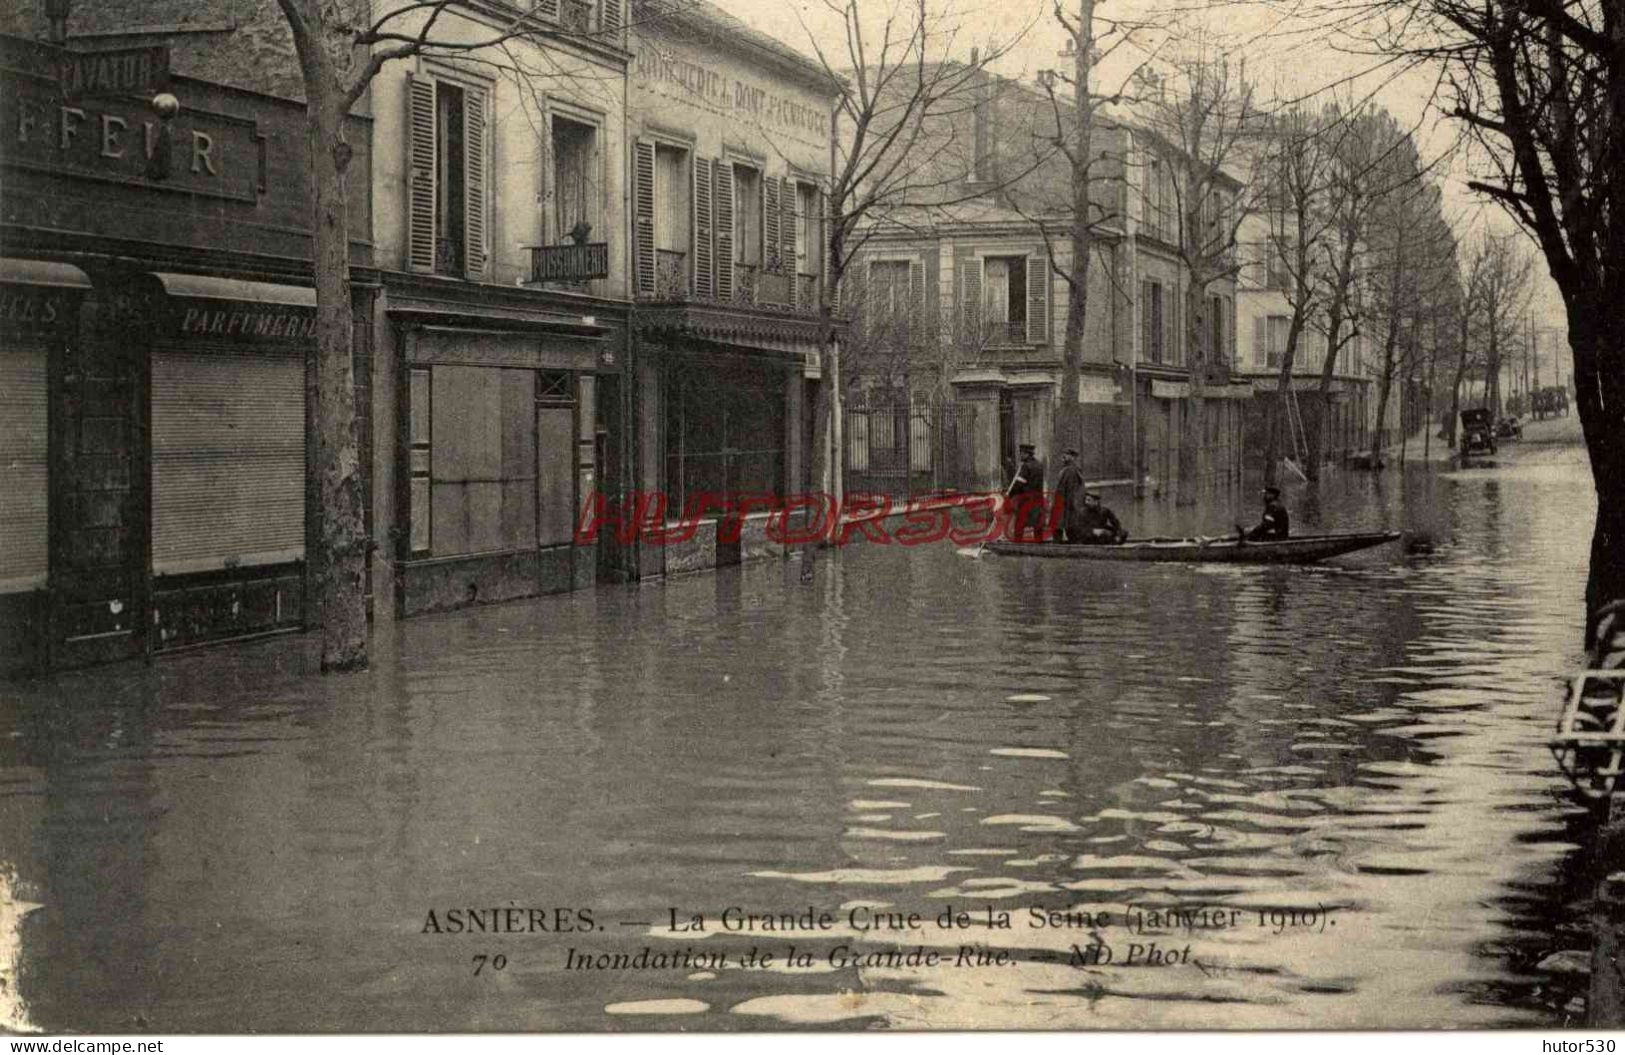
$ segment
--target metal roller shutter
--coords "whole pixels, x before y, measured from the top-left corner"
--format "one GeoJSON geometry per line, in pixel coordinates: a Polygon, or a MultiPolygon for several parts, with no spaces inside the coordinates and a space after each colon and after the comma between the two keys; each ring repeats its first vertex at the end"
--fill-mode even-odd
{"type": "Polygon", "coordinates": [[[301,358],[190,348],[185,351],[158,350],[152,358],[152,548],[154,573],[170,574],[291,561],[304,556],[304,373],[301,358]]]}
{"type": "Polygon", "coordinates": [[[21,342],[0,351],[0,593],[33,589],[45,586],[48,566],[47,530],[48,498],[47,355],[44,348],[21,342]]]}

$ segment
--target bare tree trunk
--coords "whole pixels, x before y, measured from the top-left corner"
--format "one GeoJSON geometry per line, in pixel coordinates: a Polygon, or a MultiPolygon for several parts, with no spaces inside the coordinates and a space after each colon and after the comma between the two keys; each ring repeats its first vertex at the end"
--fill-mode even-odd
{"type": "Polygon", "coordinates": [[[1087,315],[1092,245],[1089,206],[1089,168],[1092,157],[1093,106],[1088,97],[1092,62],[1093,40],[1092,23],[1095,0],[1079,0],[1078,27],[1074,37],[1076,52],[1074,80],[1079,101],[1074,108],[1076,142],[1073,148],[1071,241],[1071,258],[1068,276],[1069,295],[1062,349],[1062,371],[1054,446],[1058,449],[1083,446],[1080,398],[1081,372],[1087,315]]]}
{"type": "Polygon", "coordinates": [[[317,553],[306,555],[313,564],[322,620],[322,671],[361,670],[368,665],[365,575],[369,547],[364,532],[362,471],[355,415],[354,322],[349,273],[349,238],[346,179],[353,152],[345,137],[346,99],[321,31],[323,14],[311,0],[278,0],[295,39],[307,100],[308,138],[312,179],[312,225],[313,269],[317,296],[316,401],[314,429],[307,428],[307,442],[313,442],[321,503],[317,553]]]}
{"type": "Polygon", "coordinates": [[[1618,353],[1617,336],[1625,325],[1625,309],[1618,294],[1599,296],[1593,305],[1570,301],[1568,325],[1573,356],[1572,375],[1580,421],[1589,453],[1597,504],[1586,593],[1586,647],[1594,643],[1597,610],[1611,601],[1625,597],[1625,437],[1620,426],[1620,407],[1625,406],[1625,358],[1618,353]]]}
{"type": "Polygon", "coordinates": [[[1277,399],[1266,408],[1266,435],[1264,481],[1265,486],[1275,486],[1279,483],[1278,463],[1281,457],[1280,448],[1280,419],[1291,396],[1291,389],[1296,350],[1302,333],[1304,320],[1301,312],[1295,311],[1290,322],[1287,342],[1278,377],[1277,399]]]}
{"type": "Polygon", "coordinates": [[[349,277],[349,249],[346,178],[352,148],[344,140],[344,113],[337,100],[314,93],[309,103],[311,159],[313,168],[318,379],[317,465],[322,506],[320,534],[322,551],[317,557],[317,579],[323,623],[322,670],[329,671],[360,669],[368,665],[365,590],[367,543],[364,533],[362,474],[356,424],[353,346],[354,320],[349,277]]]}

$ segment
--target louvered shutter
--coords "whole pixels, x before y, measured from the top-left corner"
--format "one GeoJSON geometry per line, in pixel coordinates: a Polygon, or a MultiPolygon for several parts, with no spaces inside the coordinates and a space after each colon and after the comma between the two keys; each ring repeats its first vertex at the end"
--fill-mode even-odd
{"type": "Polygon", "coordinates": [[[732,301],[734,294],[734,177],[732,164],[724,159],[714,162],[713,196],[716,251],[716,297],[724,301],[732,301]]]}
{"type": "Polygon", "coordinates": [[[485,278],[488,250],[488,195],[487,177],[489,170],[488,144],[486,132],[486,89],[468,86],[464,90],[465,243],[465,272],[468,279],[479,280],[485,278]]]}
{"type": "Polygon", "coordinates": [[[655,219],[655,178],[656,150],[654,144],[646,141],[634,142],[633,179],[635,275],[638,295],[648,297],[656,294],[655,219]]]}
{"type": "Polygon", "coordinates": [[[715,282],[712,170],[712,161],[691,157],[693,193],[693,279],[695,296],[708,300],[716,297],[715,282]]]}
{"type": "Polygon", "coordinates": [[[534,7],[534,13],[540,18],[554,22],[559,21],[560,11],[560,0],[535,0],[534,7]]]}
{"type": "Polygon", "coordinates": [[[821,241],[822,281],[827,294],[832,313],[840,313],[840,290],[834,279],[834,267],[832,246],[834,231],[833,203],[828,194],[820,189],[816,199],[818,212],[821,217],[821,241]]]}
{"type": "Polygon", "coordinates": [[[978,347],[982,344],[981,317],[983,266],[981,259],[973,258],[960,261],[960,303],[962,324],[965,339],[978,347]]]}
{"type": "Polygon", "coordinates": [[[436,86],[433,78],[420,74],[408,73],[407,153],[408,157],[407,230],[407,267],[409,271],[433,273],[435,262],[437,184],[436,86]]]}
{"type": "Polygon", "coordinates": [[[1154,329],[1152,294],[1152,283],[1144,280],[1140,284],[1140,353],[1136,361],[1156,362],[1152,340],[1154,329]]]}
{"type": "Polygon", "coordinates": [[[763,201],[763,257],[764,271],[771,273],[779,271],[781,266],[780,249],[780,212],[779,181],[764,177],[761,182],[763,201]]]}
{"type": "Polygon", "coordinates": [[[922,334],[925,315],[925,270],[923,260],[917,258],[910,261],[909,270],[909,302],[910,324],[921,327],[922,334]]]}
{"type": "Polygon", "coordinates": [[[1184,363],[1182,332],[1180,327],[1181,311],[1181,297],[1176,284],[1170,289],[1164,314],[1166,325],[1164,343],[1167,350],[1166,361],[1176,365],[1184,363]]]}
{"type": "Polygon", "coordinates": [[[602,33],[606,39],[613,43],[618,41],[623,21],[621,0],[602,0],[600,17],[602,33]]]}
{"type": "Polygon", "coordinates": [[[1046,255],[1032,255],[1026,259],[1027,311],[1027,343],[1037,345],[1050,344],[1049,307],[1050,271],[1046,255]]]}
{"type": "Polygon", "coordinates": [[[796,293],[796,216],[795,209],[796,187],[793,181],[784,178],[780,181],[780,217],[779,221],[780,243],[779,255],[782,266],[789,277],[789,303],[794,305],[796,293]]]}
{"type": "Polygon", "coordinates": [[[1255,316],[1253,320],[1254,324],[1253,344],[1255,359],[1259,365],[1268,365],[1267,322],[1267,318],[1260,316],[1255,316]]]}

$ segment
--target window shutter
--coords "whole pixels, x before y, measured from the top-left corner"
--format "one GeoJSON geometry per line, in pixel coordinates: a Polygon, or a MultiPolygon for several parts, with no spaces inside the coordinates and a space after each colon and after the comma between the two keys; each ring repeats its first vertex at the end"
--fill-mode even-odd
{"type": "Polygon", "coordinates": [[[1026,263],[1027,272],[1026,279],[1028,300],[1027,313],[1027,343],[1035,345],[1047,345],[1051,340],[1048,305],[1049,299],[1050,271],[1046,254],[1028,256],[1026,263]]]}
{"type": "Polygon", "coordinates": [[[715,298],[715,282],[712,173],[712,162],[691,155],[693,179],[693,238],[692,271],[695,295],[703,300],[715,298]]]}
{"type": "MultiPolygon", "coordinates": [[[[601,29],[605,37],[611,42],[617,42],[623,22],[621,0],[602,0],[600,17],[601,29]]],[[[550,0],[556,4],[559,0],[550,0]]]]}
{"type": "Polygon", "coordinates": [[[634,242],[637,295],[648,297],[654,296],[656,292],[655,219],[655,175],[656,151],[653,143],[645,141],[634,142],[634,242]]]}
{"type": "Polygon", "coordinates": [[[763,253],[762,258],[765,272],[777,272],[780,268],[780,212],[779,181],[765,177],[761,180],[763,200],[763,253]]]}
{"type": "Polygon", "coordinates": [[[1261,365],[1268,365],[1268,351],[1267,318],[1262,316],[1253,317],[1254,328],[1253,343],[1254,355],[1256,362],[1261,365]]]}
{"type": "Polygon", "coordinates": [[[548,21],[558,22],[560,15],[560,0],[535,0],[534,11],[537,16],[548,21]]]}
{"type": "Polygon", "coordinates": [[[910,285],[909,310],[911,314],[910,323],[922,326],[925,318],[925,269],[923,260],[917,258],[910,261],[909,279],[910,285]]]}
{"type": "Polygon", "coordinates": [[[408,211],[407,266],[409,271],[429,273],[434,272],[437,192],[435,80],[422,74],[408,73],[408,211]]]}
{"type": "Polygon", "coordinates": [[[790,303],[794,303],[795,282],[794,278],[797,272],[796,261],[796,184],[788,179],[781,179],[780,184],[780,257],[786,271],[791,277],[790,287],[792,291],[790,303]]]}
{"type": "Polygon", "coordinates": [[[724,301],[732,301],[734,296],[734,177],[732,164],[725,159],[714,162],[713,196],[713,216],[715,229],[716,257],[716,297],[724,301]]]}
{"type": "Polygon", "coordinates": [[[840,290],[834,281],[833,254],[831,248],[834,229],[833,203],[828,194],[820,189],[816,197],[817,208],[821,218],[821,242],[820,251],[822,283],[827,292],[827,297],[832,313],[836,314],[840,313],[840,290]]]}
{"type": "Polygon", "coordinates": [[[1152,283],[1143,279],[1140,284],[1139,296],[1140,304],[1140,352],[1137,361],[1154,361],[1152,340],[1153,328],[1152,295],[1152,283]]]}
{"type": "Polygon", "coordinates": [[[1166,325],[1164,344],[1167,351],[1165,361],[1177,365],[1184,363],[1182,332],[1179,325],[1181,314],[1181,300],[1177,283],[1168,290],[1167,302],[1164,314],[1166,325]]]}
{"type": "Polygon", "coordinates": [[[960,303],[964,338],[978,346],[982,343],[981,314],[983,263],[978,257],[960,261],[960,303]]]}
{"type": "Polygon", "coordinates": [[[468,278],[478,280],[485,278],[488,246],[487,203],[488,146],[485,126],[485,112],[486,90],[467,85],[464,90],[465,239],[465,273],[468,278]]]}

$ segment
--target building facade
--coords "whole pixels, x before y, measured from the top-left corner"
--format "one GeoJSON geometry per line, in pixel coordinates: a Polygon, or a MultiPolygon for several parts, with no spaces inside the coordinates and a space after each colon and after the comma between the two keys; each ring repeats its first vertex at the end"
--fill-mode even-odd
{"type": "Polygon", "coordinates": [[[642,541],[632,549],[638,575],[645,576],[731,564],[781,549],[767,534],[768,513],[756,513],[735,527],[715,504],[725,496],[793,495],[810,485],[811,410],[819,381],[818,313],[825,276],[825,203],[831,160],[830,120],[838,86],[820,65],[701,1],[634,20],[629,114],[634,361],[630,446],[636,452],[633,477],[642,493],[661,496],[642,517],[665,530],[686,517],[698,524],[657,545],[642,541]]]}
{"type": "Polygon", "coordinates": [[[1305,431],[1326,414],[1322,459],[1334,463],[1369,449],[1376,409],[1365,356],[1366,338],[1357,331],[1338,351],[1325,403],[1319,395],[1328,342],[1322,316],[1309,319],[1300,335],[1293,361],[1289,395],[1281,396],[1280,377],[1293,311],[1288,294],[1294,279],[1278,245],[1285,220],[1278,214],[1272,215],[1267,207],[1242,219],[1237,296],[1240,344],[1237,349],[1235,373],[1252,384],[1256,396],[1247,411],[1248,450],[1258,459],[1265,452],[1269,417],[1273,409],[1281,423],[1280,454],[1301,463],[1306,451],[1305,431]]]}
{"type": "MultiPolygon", "coordinates": [[[[975,154],[936,153],[963,165],[965,197],[947,209],[920,208],[867,232],[866,248],[849,271],[848,303],[854,317],[853,345],[870,338],[909,345],[909,354],[949,380],[957,404],[975,409],[975,477],[979,487],[1002,488],[1022,442],[1053,453],[1070,285],[1070,167],[1042,146],[1054,113],[1046,96],[1032,86],[988,76],[974,104],[938,135],[971,146],[975,154]]],[[[1240,405],[1253,391],[1227,377],[1235,346],[1235,281],[1228,275],[1207,285],[1201,339],[1193,341],[1186,319],[1189,283],[1179,251],[1172,180],[1181,178],[1184,161],[1165,141],[1128,121],[1103,114],[1097,117],[1091,190],[1092,246],[1080,380],[1081,463],[1091,479],[1151,494],[1193,487],[1204,473],[1195,454],[1205,448],[1205,474],[1237,474],[1242,437],[1240,405]]],[[[1232,209],[1239,184],[1222,181],[1217,192],[1232,209]]],[[[874,452],[848,449],[848,462],[866,460],[874,452]]],[[[871,440],[853,432],[847,446],[871,440]]]]}
{"type": "MultiPolygon", "coordinates": [[[[382,288],[372,320],[376,347],[373,411],[379,440],[374,447],[375,587],[381,608],[398,616],[580,588],[626,574],[613,538],[577,545],[576,517],[588,494],[622,488],[626,476],[628,257],[626,232],[625,15],[620,0],[565,0],[535,6],[536,25],[504,46],[501,57],[445,53],[387,65],[372,86],[376,252],[382,288]]],[[[440,18],[435,37],[446,42],[490,40],[512,16],[471,6],[440,18]]]]}
{"type": "MultiPolygon", "coordinates": [[[[255,90],[198,76],[196,36],[107,27],[96,10],[70,21],[67,46],[41,43],[29,11],[13,11],[3,28],[23,35],[0,38],[0,106],[8,144],[0,159],[0,665],[10,672],[64,668],[222,639],[309,626],[315,621],[309,563],[318,511],[308,480],[309,363],[315,336],[304,106],[255,90]]],[[[349,127],[356,153],[350,205],[359,387],[366,387],[370,300],[369,134],[364,117],[349,127]]]]}

